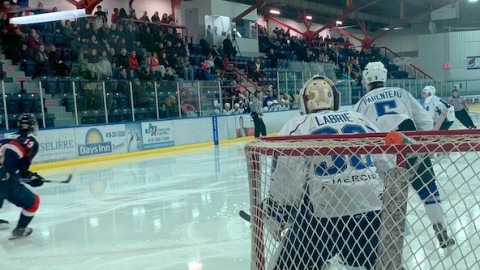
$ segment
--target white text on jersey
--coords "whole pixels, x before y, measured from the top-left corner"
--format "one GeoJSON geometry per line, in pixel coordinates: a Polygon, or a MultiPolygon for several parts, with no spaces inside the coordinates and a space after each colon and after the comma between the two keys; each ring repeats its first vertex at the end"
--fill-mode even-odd
{"type": "Polygon", "coordinates": [[[350,116],[351,116],[350,113],[346,112],[348,113],[334,114],[333,114],[322,116],[316,116],[315,118],[319,126],[326,124],[331,124],[345,122],[353,122],[353,121],[350,116]]]}
{"type": "Polygon", "coordinates": [[[395,90],[389,90],[391,91],[386,91],[370,96],[365,97],[362,101],[363,105],[367,105],[368,104],[379,100],[390,99],[396,97],[401,98],[402,96],[402,95],[399,91],[395,90]]]}

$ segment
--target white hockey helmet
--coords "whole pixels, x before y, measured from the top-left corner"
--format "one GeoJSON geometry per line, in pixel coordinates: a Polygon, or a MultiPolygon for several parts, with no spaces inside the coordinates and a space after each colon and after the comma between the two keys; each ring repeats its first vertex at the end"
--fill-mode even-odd
{"type": "Polygon", "coordinates": [[[436,90],[434,86],[429,85],[425,87],[422,92],[425,93],[427,93],[431,95],[429,96],[434,96],[436,94],[436,90]]]}
{"type": "Polygon", "coordinates": [[[383,64],[382,62],[371,62],[366,65],[366,66],[362,74],[363,78],[364,82],[365,80],[366,85],[368,85],[374,82],[381,82],[385,83],[387,79],[387,70],[383,64]]]}
{"type": "Polygon", "coordinates": [[[316,112],[322,110],[338,110],[340,102],[340,94],[337,90],[333,81],[328,78],[324,76],[319,75],[315,75],[305,83],[299,94],[301,99],[300,104],[300,109],[302,114],[307,114],[316,112]]]}

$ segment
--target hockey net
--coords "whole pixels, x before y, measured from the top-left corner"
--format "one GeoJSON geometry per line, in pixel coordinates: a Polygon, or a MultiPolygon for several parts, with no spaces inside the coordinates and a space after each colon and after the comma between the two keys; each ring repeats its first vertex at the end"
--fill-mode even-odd
{"type": "Polygon", "coordinates": [[[386,133],[300,136],[265,138],[248,143],[245,147],[245,152],[249,174],[252,269],[264,270],[307,269],[353,269],[347,267],[353,266],[365,269],[480,269],[480,132],[476,130],[404,132],[411,142],[399,145],[387,145],[384,140],[386,133]],[[375,180],[384,188],[383,193],[371,189],[381,203],[379,210],[365,214],[349,213],[349,209],[361,209],[373,199],[360,192],[352,192],[351,188],[375,180]],[[430,181],[422,182],[424,169],[419,169],[420,164],[429,167],[426,158],[431,160],[439,195],[432,201],[433,188],[430,181]],[[440,202],[443,213],[426,214],[426,207],[433,202],[440,202]],[[328,180],[314,186],[305,167],[328,180]],[[361,177],[349,173],[349,167],[364,169],[361,177]],[[383,171],[390,164],[395,165],[386,172],[380,172],[381,160],[390,161],[382,165],[383,171]],[[305,183],[297,182],[305,175],[305,183]],[[429,196],[424,195],[426,189],[430,191],[429,196]],[[370,170],[370,176],[363,175],[370,170]],[[373,232],[367,228],[376,228],[373,232]]]}

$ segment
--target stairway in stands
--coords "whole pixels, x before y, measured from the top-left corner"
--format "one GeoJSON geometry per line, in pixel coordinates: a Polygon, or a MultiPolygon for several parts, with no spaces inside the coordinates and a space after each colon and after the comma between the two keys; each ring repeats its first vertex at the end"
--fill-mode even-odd
{"type": "MultiPolygon", "coordinates": [[[[26,75],[24,71],[21,71],[19,65],[13,65],[10,59],[5,59],[4,55],[0,55],[0,61],[3,65],[5,92],[7,99],[14,96],[19,98],[19,104],[22,104],[22,98],[25,96],[17,95],[22,93],[22,89],[24,89],[23,93],[32,94],[38,98],[40,91],[39,79],[32,80],[31,77],[26,75]]],[[[53,97],[49,94],[44,94],[45,106],[46,127],[55,127],[75,125],[75,120],[73,114],[69,112],[66,112],[65,107],[61,105],[61,101],[60,97],[53,97]]],[[[16,111],[12,108],[12,112],[8,112],[11,123],[15,126],[15,117],[22,111],[16,111]]],[[[29,112],[37,113],[36,114],[39,121],[40,127],[42,127],[42,120],[41,109],[37,108],[29,112]]],[[[11,108],[14,106],[9,106],[8,104],[15,104],[15,102],[7,102],[7,108],[11,108]]],[[[12,129],[12,125],[8,126],[12,129]]]]}

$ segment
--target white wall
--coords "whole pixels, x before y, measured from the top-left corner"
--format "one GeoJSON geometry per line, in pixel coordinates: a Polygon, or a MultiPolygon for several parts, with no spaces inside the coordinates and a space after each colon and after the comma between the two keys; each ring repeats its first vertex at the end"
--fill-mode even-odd
{"type": "Polygon", "coordinates": [[[480,56],[480,31],[469,31],[467,32],[457,32],[423,35],[419,36],[419,65],[428,73],[433,75],[436,80],[459,80],[476,79],[480,78],[480,70],[467,70],[467,56],[480,56]],[[444,63],[450,63],[451,68],[446,70],[443,66],[444,63]]]}

